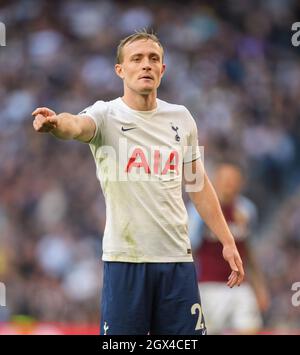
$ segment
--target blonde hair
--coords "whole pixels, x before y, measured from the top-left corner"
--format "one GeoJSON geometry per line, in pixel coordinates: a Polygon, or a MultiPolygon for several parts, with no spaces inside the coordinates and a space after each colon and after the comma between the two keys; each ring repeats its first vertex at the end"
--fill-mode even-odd
{"type": "Polygon", "coordinates": [[[153,32],[151,33],[150,33],[146,31],[148,30],[145,29],[137,31],[136,32],[132,34],[121,40],[117,48],[116,63],[118,64],[122,63],[123,59],[123,55],[122,51],[125,45],[133,42],[139,40],[149,40],[149,39],[158,44],[162,50],[162,58],[164,53],[163,47],[158,38],[153,32]]]}

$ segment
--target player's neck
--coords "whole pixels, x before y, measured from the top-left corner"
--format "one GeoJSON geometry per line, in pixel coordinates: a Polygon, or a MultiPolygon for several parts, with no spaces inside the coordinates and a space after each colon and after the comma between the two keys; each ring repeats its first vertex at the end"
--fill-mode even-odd
{"type": "Polygon", "coordinates": [[[156,94],[157,93],[153,92],[148,95],[140,95],[134,94],[127,92],[125,92],[122,98],[122,99],[128,106],[134,110],[141,111],[149,111],[154,110],[157,106],[156,98],[156,94]]]}
{"type": "Polygon", "coordinates": [[[221,207],[225,207],[233,204],[234,202],[234,198],[230,197],[224,196],[221,194],[218,195],[218,196],[220,203],[223,206],[221,207]]]}

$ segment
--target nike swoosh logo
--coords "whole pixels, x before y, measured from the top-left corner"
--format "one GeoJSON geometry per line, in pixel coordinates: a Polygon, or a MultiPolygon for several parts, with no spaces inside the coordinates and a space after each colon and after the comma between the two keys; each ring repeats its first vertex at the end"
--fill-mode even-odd
{"type": "Polygon", "coordinates": [[[121,130],[124,132],[135,129],[138,127],[126,128],[125,128],[122,126],[121,130]]]}

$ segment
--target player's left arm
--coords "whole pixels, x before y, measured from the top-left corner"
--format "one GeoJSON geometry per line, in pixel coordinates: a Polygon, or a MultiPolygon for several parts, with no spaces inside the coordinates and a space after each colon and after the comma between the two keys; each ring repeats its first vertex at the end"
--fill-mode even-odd
{"type": "Polygon", "coordinates": [[[189,188],[188,193],[191,200],[194,204],[198,212],[203,220],[223,245],[223,257],[229,264],[232,271],[228,279],[227,285],[230,287],[241,284],[244,278],[244,271],[242,261],[233,238],[223,214],[220,204],[215,191],[205,171],[200,158],[192,162],[184,164],[183,171],[184,182],[189,188]],[[192,180],[190,174],[198,177],[192,180]],[[202,178],[199,179],[200,174],[202,178]]]}

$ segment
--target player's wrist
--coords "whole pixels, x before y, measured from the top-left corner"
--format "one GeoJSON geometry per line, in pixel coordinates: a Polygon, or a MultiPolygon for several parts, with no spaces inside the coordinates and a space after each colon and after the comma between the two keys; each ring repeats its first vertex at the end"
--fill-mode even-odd
{"type": "Polygon", "coordinates": [[[236,245],[234,239],[231,240],[227,241],[226,241],[222,243],[223,247],[223,249],[232,248],[236,249],[236,245]]]}

